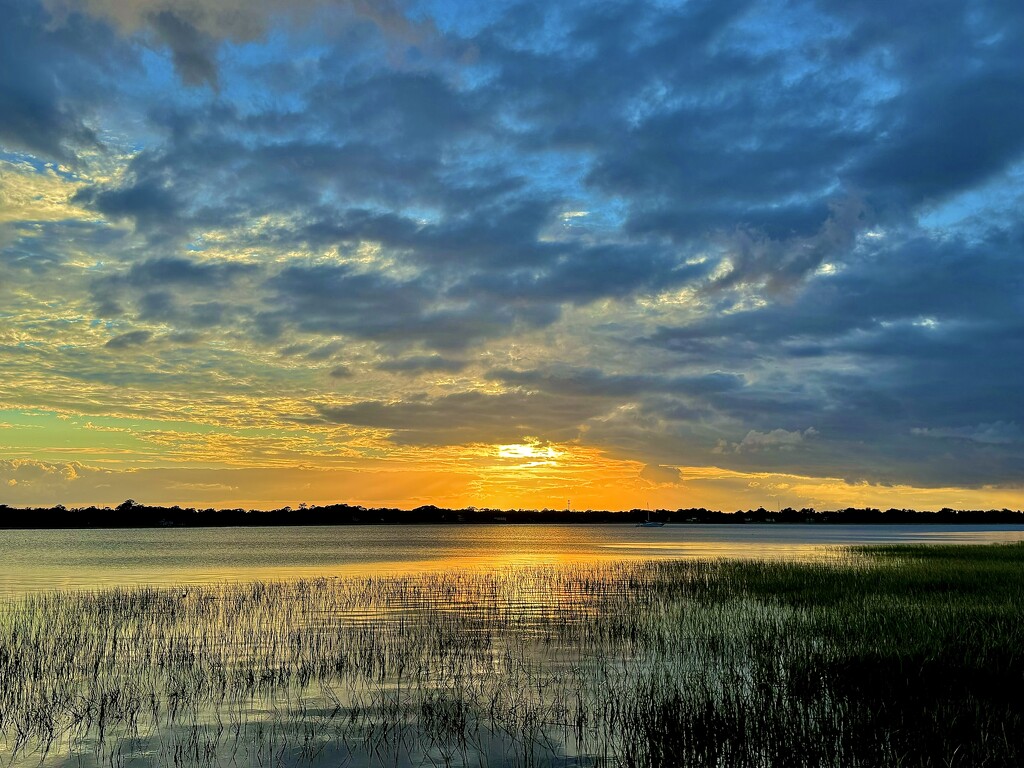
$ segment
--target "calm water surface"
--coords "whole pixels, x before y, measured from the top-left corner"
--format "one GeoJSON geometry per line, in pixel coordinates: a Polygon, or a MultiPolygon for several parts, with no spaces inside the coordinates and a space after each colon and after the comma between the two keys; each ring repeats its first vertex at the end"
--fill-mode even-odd
{"type": "MultiPolygon", "coordinates": [[[[575,768],[668,762],[626,759],[662,739],[650,728],[674,729],[693,713],[721,712],[722,722],[754,722],[786,697],[770,692],[780,679],[773,671],[755,685],[752,670],[776,670],[775,647],[790,647],[810,621],[802,611],[737,592],[727,569],[717,577],[703,563],[663,566],[651,560],[707,558],[829,559],[855,543],[1024,541],[1024,526],[778,526],[489,525],[43,531],[0,531],[0,768],[439,768],[575,768]],[[145,585],[174,588],[120,593],[52,590],[145,585]],[[709,601],[693,598],[706,582],[726,589],[709,601]],[[676,590],[656,586],[666,573],[692,588],[676,590]],[[616,562],[626,566],[590,569],[584,566],[616,562]],[[662,710],[676,720],[650,720],[662,710]]],[[[826,691],[818,703],[794,710],[802,749],[813,740],[839,756],[849,750],[845,709],[820,709],[842,700],[826,691]]],[[[779,765],[764,730],[742,737],[767,757],[744,765],[779,765]]],[[[813,638],[786,653],[805,658],[813,638]]],[[[813,764],[850,765],[838,759],[813,764]]]]}
{"type": "Polygon", "coordinates": [[[88,588],[145,584],[164,585],[332,576],[361,577],[463,569],[492,569],[510,566],[570,564],[645,558],[763,558],[814,559],[827,556],[830,547],[880,543],[992,543],[1024,540],[1024,526],[856,525],[667,525],[661,528],[641,528],[630,525],[530,525],[447,525],[317,527],[60,530],[0,530],[0,597],[61,588],[88,588]]]}

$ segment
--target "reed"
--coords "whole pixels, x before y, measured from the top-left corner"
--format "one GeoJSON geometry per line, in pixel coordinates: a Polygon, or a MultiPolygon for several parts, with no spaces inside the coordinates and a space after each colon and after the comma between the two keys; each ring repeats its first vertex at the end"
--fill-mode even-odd
{"type": "Polygon", "coordinates": [[[0,604],[0,751],[11,765],[210,766],[234,765],[655,766],[1014,766],[1024,764],[1024,621],[1024,545],[975,547],[894,547],[849,549],[824,562],[692,561],[530,568],[383,578],[210,585],[175,589],[135,588],[35,594],[0,604]]]}

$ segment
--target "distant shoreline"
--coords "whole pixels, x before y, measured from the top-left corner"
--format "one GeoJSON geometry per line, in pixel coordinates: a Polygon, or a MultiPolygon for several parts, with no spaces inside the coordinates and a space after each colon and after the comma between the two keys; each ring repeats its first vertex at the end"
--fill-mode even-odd
{"type": "Polygon", "coordinates": [[[115,507],[77,507],[17,508],[0,504],[0,529],[77,529],[110,528],[326,526],[436,524],[440,525],[509,524],[638,524],[649,520],[677,524],[712,524],[731,525],[775,523],[782,524],[857,524],[861,525],[918,524],[960,525],[969,524],[1000,525],[1024,525],[1024,510],[953,510],[923,511],[904,509],[851,508],[821,511],[810,508],[771,510],[762,508],[729,512],[696,508],[615,511],[599,510],[507,510],[474,508],[454,509],[424,506],[409,510],[394,508],[372,508],[346,504],[288,507],[265,511],[259,510],[167,507],[146,505],[129,500],[115,507]]]}

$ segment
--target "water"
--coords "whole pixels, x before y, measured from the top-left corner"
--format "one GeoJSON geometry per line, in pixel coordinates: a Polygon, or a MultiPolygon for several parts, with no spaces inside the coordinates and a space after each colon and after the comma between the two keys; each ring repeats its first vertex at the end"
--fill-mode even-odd
{"type": "Polygon", "coordinates": [[[206,584],[227,581],[275,580],[324,576],[358,577],[468,570],[492,570],[508,566],[579,564],[654,558],[778,558],[807,560],[826,556],[830,547],[860,544],[915,543],[992,543],[1024,540],[1024,526],[874,525],[667,525],[661,528],[641,528],[630,525],[443,525],[241,528],[54,530],[0,530],[0,596],[14,596],[36,591],[137,585],[206,584]]]}
{"type": "MultiPolygon", "coordinates": [[[[811,745],[839,758],[803,760],[805,764],[847,765],[849,713],[830,691],[804,701],[773,692],[787,682],[782,674],[845,633],[818,637],[813,627],[827,615],[760,598],[772,570],[756,566],[748,574],[696,558],[767,558],[801,560],[832,558],[837,567],[860,561],[835,556],[850,544],[927,542],[972,543],[1024,541],[1024,527],[779,525],[573,526],[462,525],[0,532],[0,764],[18,768],[198,768],[378,766],[478,768],[593,768],[597,766],[690,764],[642,757],[684,727],[727,745],[741,741],[769,756],[745,765],[781,765],[766,738],[786,737],[791,722],[800,756],[811,745]],[[706,729],[706,713],[755,729],[746,735],[706,729]],[[172,588],[108,592],[52,590],[144,584],[172,588]],[[781,668],[775,654],[790,654],[781,668]]],[[[890,611],[899,643],[921,626],[974,648],[991,627],[989,602],[945,590],[958,571],[940,572],[942,590],[917,590],[905,598],[892,568],[875,604],[855,590],[838,621],[855,628],[865,609],[890,611]]],[[[978,719],[997,736],[978,731],[977,743],[1003,745],[1008,720],[1001,711],[978,719]]],[[[837,589],[826,566],[797,573],[807,590],[837,589]]],[[[1000,571],[991,591],[1016,598],[1023,592],[1000,571]]],[[[794,587],[789,568],[771,596],[794,587]]],[[[880,623],[869,616],[866,625],[873,643],[880,623]]],[[[1020,555],[1016,547],[984,553],[1020,555]]]]}

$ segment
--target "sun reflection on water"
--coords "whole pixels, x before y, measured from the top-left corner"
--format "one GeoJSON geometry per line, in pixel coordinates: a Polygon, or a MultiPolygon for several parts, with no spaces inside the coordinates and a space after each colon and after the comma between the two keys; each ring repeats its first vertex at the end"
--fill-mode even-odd
{"type": "Polygon", "coordinates": [[[929,542],[972,543],[1024,540],[1024,528],[1003,526],[995,530],[962,526],[772,526],[744,525],[732,526],[670,525],[654,529],[625,525],[514,525],[497,522],[490,524],[275,528],[161,529],[50,531],[0,531],[0,598],[55,589],[210,583],[328,577],[395,576],[458,571],[487,572],[507,567],[540,566],[576,566],[621,560],[758,559],[817,560],[830,558],[835,549],[856,544],[929,542]]]}

